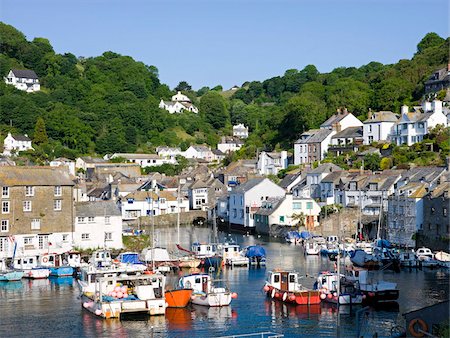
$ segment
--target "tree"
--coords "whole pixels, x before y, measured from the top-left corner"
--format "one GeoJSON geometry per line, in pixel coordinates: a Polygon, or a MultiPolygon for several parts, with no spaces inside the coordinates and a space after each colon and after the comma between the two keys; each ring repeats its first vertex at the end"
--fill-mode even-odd
{"type": "Polygon", "coordinates": [[[433,32],[431,32],[426,34],[424,38],[418,43],[417,47],[417,51],[418,53],[422,53],[425,49],[438,46],[444,43],[446,39],[444,39],[437,34],[433,32]]]}
{"type": "Polygon", "coordinates": [[[176,91],[188,91],[192,90],[191,84],[190,86],[186,81],[181,81],[175,88],[176,91]]]}
{"type": "Polygon", "coordinates": [[[34,135],[33,142],[39,145],[44,144],[48,142],[48,136],[46,131],[45,122],[43,118],[39,116],[36,122],[34,135]]]}
{"type": "Polygon", "coordinates": [[[299,229],[303,227],[305,227],[306,223],[306,217],[304,213],[303,212],[299,213],[300,214],[294,213],[292,216],[292,220],[295,221],[299,229]]]}
{"type": "Polygon", "coordinates": [[[213,91],[210,91],[203,96],[200,101],[199,110],[206,122],[210,123],[214,128],[219,129],[224,127],[229,119],[229,113],[228,113],[224,98],[217,92],[213,91]]]}
{"type": "Polygon", "coordinates": [[[380,170],[386,170],[391,168],[392,166],[392,159],[388,157],[383,157],[380,162],[380,170]]]}

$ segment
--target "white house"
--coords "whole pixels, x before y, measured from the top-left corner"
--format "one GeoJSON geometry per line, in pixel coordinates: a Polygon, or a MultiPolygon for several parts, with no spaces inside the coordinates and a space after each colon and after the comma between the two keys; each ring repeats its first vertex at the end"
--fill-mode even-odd
{"type": "Polygon", "coordinates": [[[67,159],[67,158],[60,157],[50,161],[49,165],[52,167],[67,167],[70,174],[74,176],[75,176],[76,173],[75,168],[75,161],[67,159]]]}
{"type": "Polygon", "coordinates": [[[321,124],[320,129],[327,129],[334,130],[337,132],[344,130],[349,127],[362,127],[364,124],[351,113],[349,113],[345,108],[342,110],[340,109],[328,119],[323,123],[321,124]]]}
{"type": "Polygon", "coordinates": [[[184,110],[186,110],[194,113],[198,113],[198,108],[192,104],[191,100],[185,95],[178,91],[177,94],[173,95],[171,101],[164,101],[162,98],[159,104],[159,108],[167,110],[171,114],[176,113],[180,113],[184,110]]]}
{"type": "Polygon", "coordinates": [[[173,158],[163,158],[156,154],[145,154],[123,153],[115,153],[109,157],[110,159],[119,158],[125,158],[128,162],[135,163],[139,164],[142,168],[154,166],[159,166],[165,164],[175,164],[176,160],[173,158]]]}
{"type": "Polygon", "coordinates": [[[181,157],[183,153],[180,148],[176,147],[174,147],[160,146],[156,148],[156,152],[160,157],[175,160],[176,158],[176,156],[181,155],[181,157]]]}
{"type": "Polygon", "coordinates": [[[320,161],[324,158],[330,144],[332,136],[336,134],[336,131],[331,129],[327,129],[316,129],[310,130],[301,134],[299,139],[294,143],[294,165],[306,164],[310,164],[316,161],[320,161]]]}
{"type": "Polygon", "coordinates": [[[224,153],[228,153],[236,151],[242,148],[242,147],[244,143],[242,140],[237,137],[230,137],[224,136],[218,144],[216,148],[224,153]]]}
{"type": "Polygon", "coordinates": [[[448,123],[446,115],[443,113],[442,102],[438,100],[435,100],[431,103],[424,100],[422,107],[423,112],[409,112],[408,106],[402,106],[401,117],[390,136],[392,142],[398,145],[405,144],[409,146],[424,139],[424,136],[428,134],[429,130],[439,125],[447,127],[448,123]]]}
{"type": "Polygon", "coordinates": [[[14,85],[17,89],[22,90],[28,92],[35,92],[40,91],[40,86],[38,77],[33,70],[22,70],[12,69],[4,79],[6,84],[14,85]]]}
{"type": "Polygon", "coordinates": [[[286,151],[276,152],[268,152],[262,151],[259,155],[257,166],[258,173],[262,175],[269,175],[271,174],[276,175],[279,171],[288,167],[288,157],[286,151]]]}
{"type": "Polygon", "coordinates": [[[319,225],[319,217],[321,209],[317,202],[309,198],[295,198],[290,194],[288,194],[284,197],[270,198],[266,201],[263,201],[261,206],[254,215],[256,232],[270,235],[272,226],[296,226],[299,222],[303,221],[307,230],[312,230],[319,225]],[[302,216],[304,220],[299,220],[296,216],[302,216]]]}
{"type": "Polygon", "coordinates": [[[81,249],[109,248],[116,249],[123,249],[122,234],[122,219],[120,211],[113,201],[102,201],[100,202],[81,202],[75,204],[74,241],[74,246],[81,249]]]}
{"type": "Polygon", "coordinates": [[[248,138],[249,133],[248,131],[248,127],[247,127],[243,124],[238,124],[233,126],[233,136],[240,138],[248,138]]]}
{"type": "Polygon", "coordinates": [[[34,150],[32,147],[31,143],[31,139],[26,134],[24,135],[13,135],[9,132],[7,136],[4,140],[4,146],[3,155],[7,156],[11,156],[13,152],[14,153],[17,153],[16,154],[21,151],[34,150]]]}
{"type": "Polygon", "coordinates": [[[394,113],[390,111],[386,111],[374,112],[369,111],[368,115],[368,119],[363,122],[363,137],[364,141],[363,142],[366,146],[374,142],[384,142],[388,141],[389,136],[392,132],[395,125],[398,121],[398,117],[394,113]]]}
{"type": "Polygon", "coordinates": [[[185,212],[189,210],[189,200],[182,198],[177,202],[177,192],[161,191],[157,193],[150,191],[136,191],[122,198],[121,205],[122,220],[134,220],[142,216],[149,216],[153,215],[155,216],[181,212],[185,212]]]}
{"type": "Polygon", "coordinates": [[[202,159],[209,162],[213,161],[214,156],[210,148],[206,146],[202,145],[192,145],[184,152],[183,156],[189,159],[202,159]]]}
{"type": "Polygon", "coordinates": [[[267,200],[272,197],[285,197],[285,190],[267,178],[256,178],[250,180],[245,183],[238,186],[230,192],[229,205],[229,221],[232,226],[242,229],[247,229],[251,231],[255,228],[254,220],[254,213],[259,209],[262,204],[262,201],[267,200]]]}

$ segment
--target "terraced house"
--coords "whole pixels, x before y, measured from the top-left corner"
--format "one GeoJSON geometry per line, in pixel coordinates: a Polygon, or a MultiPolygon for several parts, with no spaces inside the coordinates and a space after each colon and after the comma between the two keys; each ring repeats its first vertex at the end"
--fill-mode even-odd
{"type": "Polygon", "coordinates": [[[27,167],[5,166],[0,168],[0,199],[1,203],[0,224],[0,258],[12,257],[14,248],[17,244],[16,256],[35,256],[47,252],[63,252],[72,247],[73,219],[73,183],[69,176],[68,170],[54,167],[27,167]]]}

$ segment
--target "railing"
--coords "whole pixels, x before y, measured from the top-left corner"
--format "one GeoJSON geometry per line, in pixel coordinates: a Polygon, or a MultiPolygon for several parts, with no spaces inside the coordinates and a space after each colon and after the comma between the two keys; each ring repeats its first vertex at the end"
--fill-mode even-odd
{"type": "Polygon", "coordinates": [[[270,338],[278,338],[285,337],[283,336],[285,335],[272,332],[262,332],[260,333],[239,334],[238,335],[222,336],[217,338],[230,338],[247,337],[251,337],[270,338]]]}

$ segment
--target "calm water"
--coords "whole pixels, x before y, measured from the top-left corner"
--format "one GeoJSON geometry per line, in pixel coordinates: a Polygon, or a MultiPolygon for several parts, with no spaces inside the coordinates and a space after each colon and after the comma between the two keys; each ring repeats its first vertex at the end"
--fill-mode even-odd
{"type": "MultiPolygon", "coordinates": [[[[131,318],[120,321],[99,319],[82,309],[79,298],[79,292],[76,282],[73,278],[66,278],[8,283],[0,283],[0,337],[34,336],[39,337],[151,337],[152,331],[154,337],[214,337],[266,331],[281,333],[288,337],[300,337],[335,336],[339,334],[343,337],[355,336],[358,328],[357,312],[363,307],[340,308],[339,312],[333,307],[324,305],[307,307],[301,306],[289,306],[266,298],[262,290],[267,271],[274,268],[294,269],[305,275],[316,275],[319,271],[333,268],[331,262],[324,258],[311,256],[304,257],[301,247],[263,238],[251,236],[245,237],[233,234],[232,238],[242,245],[262,244],[265,248],[268,256],[267,267],[259,269],[237,268],[224,270],[219,276],[228,280],[229,287],[240,295],[232,303],[230,307],[218,308],[209,308],[198,306],[185,309],[168,309],[165,316],[153,317],[131,318]],[[339,321],[339,332],[336,330],[339,321]]],[[[449,298],[449,275],[447,271],[439,270],[409,271],[405,270],[400,273],[388,272],[377,272],[384,280],[397,282],[400,289],[400,297],[398,305],[380,309],[371,309],[364,315],[360,329],[362,335],[371,336],[376,332],[381,336],[389,336],[398,324],[402,325],[402,313],[449,298]]],[[[192,232],[182,231],[181,244],[189,248],[191,241],[207,241],[211,235],[209,229],[196,229],[192,232]]],[[[162,229],[157,232],[158,245],[167,246],[176,241],[176,233],[171,229],[162,229]]],[[[304,279],[304,285],[311,287],[314,281],[312,277],[304,279]]],[[[175,280],[178,276],[170,276],[169,280],[175,280]]]]}

